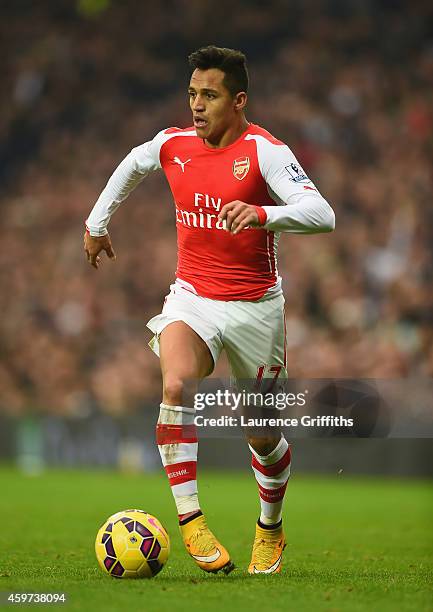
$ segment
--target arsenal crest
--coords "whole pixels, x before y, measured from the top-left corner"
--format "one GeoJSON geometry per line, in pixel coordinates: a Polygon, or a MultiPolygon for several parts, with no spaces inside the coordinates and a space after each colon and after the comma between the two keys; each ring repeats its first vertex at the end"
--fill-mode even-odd
{"type": "Polygon", "coordinates": [[[240,180],[244,179],[248,172],[250,167],[250,162],[249,157],[242,157],[234,160],[233,165],[233,173],[234,177],[240,180]]]}

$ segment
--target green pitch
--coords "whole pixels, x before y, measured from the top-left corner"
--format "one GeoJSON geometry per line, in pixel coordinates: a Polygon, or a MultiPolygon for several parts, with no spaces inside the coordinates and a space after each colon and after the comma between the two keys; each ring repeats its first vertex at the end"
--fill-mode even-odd
{"type": "Polygon", "coordinates": [[[201,501],[211,527],[230,551],[238,569],[226,578],[201,573],[186,555],[177,530],[175,510],[164,475],[124,475],[108,472],[50,471],[39,477],[25,477],[12,469],[0,468],[0,512],[2,528],[0,534],[0,591],[66,592],[68,597],[66,610],[171,612],[207,610],[224,611],[326,610],[330,612],[433,610],[432,534],[433,496],[431,483],[425,481],[335,477],[292,477],[286,497],[285,524],[288,542],[281,576],[250,576],[246,574],[258,506],[255,481],[249,473],[200,473],[201,501]],[[172,552],[166,567],[155,579],[134,581],[117,580],[104,575],[97,566],[93,548],[95,533],[106,517],[116,511],[135,507],[144,509],[159,517],[171,534],[172,552]]]}

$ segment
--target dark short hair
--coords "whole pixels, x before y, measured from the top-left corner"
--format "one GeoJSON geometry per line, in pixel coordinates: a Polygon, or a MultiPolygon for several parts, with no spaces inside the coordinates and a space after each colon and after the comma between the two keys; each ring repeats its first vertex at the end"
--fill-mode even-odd
{"type": "Polygon", "coordinates": [[[222,48],[211,45],[199,49],[189,55],[188,59],[192,72],[196,69],[204,70],[216,68],[225,73],[223,83],[233,97],[241,91],[248,92],[249,81],[246,56],[240,51],[227,48],[222,48]]]}

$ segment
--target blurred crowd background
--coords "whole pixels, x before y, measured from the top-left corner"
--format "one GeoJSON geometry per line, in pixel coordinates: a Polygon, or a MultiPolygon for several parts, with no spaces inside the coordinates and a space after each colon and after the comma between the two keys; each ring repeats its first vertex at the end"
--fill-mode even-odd
{"type": "MultiPolygon", "coordinates": [[[[433,206],[433,3],[425,1],[335,0],[202,1],[178,0],[150,3],[133,0],[60,0],[40,3],[18,0],[2,2],[0,10],[1,85],[0,102],[1,257],[0,262],[0,413],[18,415],[33,411],[67,416],[96,406],[113,415],[134,411],[145,402],[159,402],[160,380],[158,360],[146,345],[151,336],[144,323],[160,311],[176,268],[175,218],[171,196],[162,173],[147,178],[114,215],[109,229],[117,256],[115,263],[105,259],[97,272],[85,260],[82,243],[84,221],[114,168],[133,146],[149,140],[163,127],[191,125],[186,91],[189,78],[187,54],[206,43],[238,48],[248,54],[251,84],[247,117],[287,143],[336,212],[336,232],[321,236],[281,236],[279,266],[285,289],[290,376],[302,377],[424,377],[433,376],[433,206]]],[[[216,373],[226,372],[224,362],[216,373]]]]}

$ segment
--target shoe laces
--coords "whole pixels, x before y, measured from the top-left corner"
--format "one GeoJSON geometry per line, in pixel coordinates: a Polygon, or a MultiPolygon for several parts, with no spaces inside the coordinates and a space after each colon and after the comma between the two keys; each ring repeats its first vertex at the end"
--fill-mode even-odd
{"type": "Polygon", "coordinates": [[[199,552],[205,555],[211,552],[215,548],[215,544],[211,533],[206,526],[202,526],[197,529],[197,531],[191,536],[190,541],[191,545],[198,548],[199,552]]]}
{"type": "Polygon", "coordinates": [[[268,565],[273,561],[273,557],[275,552],[275,546],[280,539],[267,539],[261,538],[256,540],[255,540],[253,548],[253,555],[257,558],[258,562],[268,565]]]}

